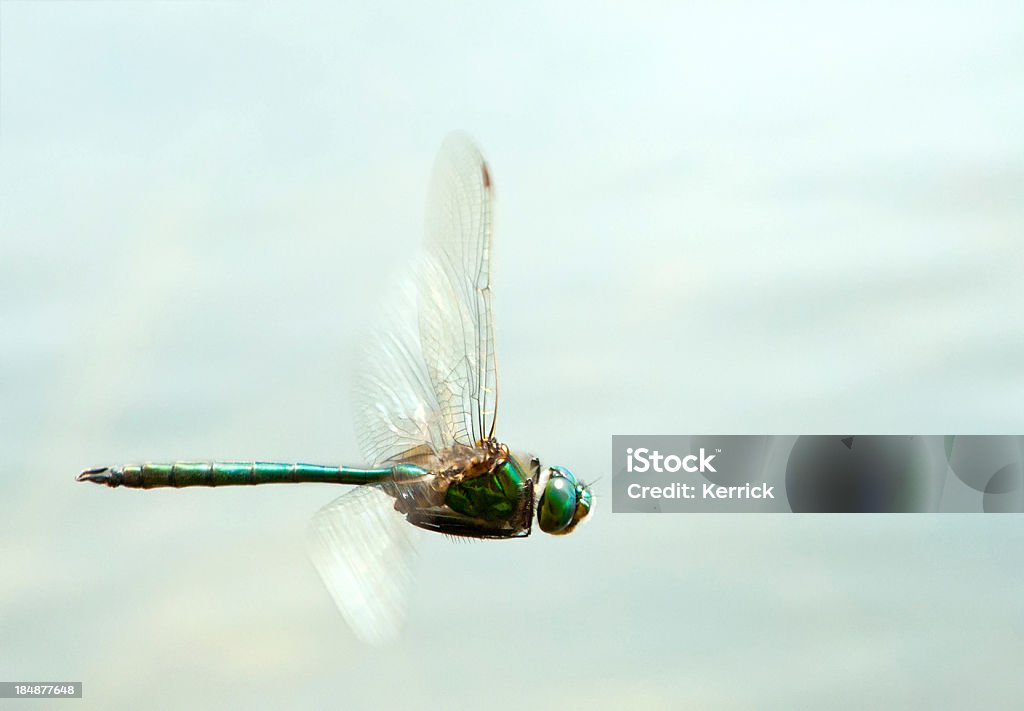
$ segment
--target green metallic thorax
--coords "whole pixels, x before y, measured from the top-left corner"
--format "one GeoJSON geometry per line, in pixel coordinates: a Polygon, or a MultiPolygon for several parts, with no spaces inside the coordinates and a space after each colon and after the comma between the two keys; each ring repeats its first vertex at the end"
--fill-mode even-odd
{"type": "Polygon", "coordinates": [[[526,487],[526,476],[520,463],[510,457],[486,474],[452,484],[448,487],[445,502],[449,508],[464,515],[489,521],[509,521],[520,509],[520,503],[526,487]]]}

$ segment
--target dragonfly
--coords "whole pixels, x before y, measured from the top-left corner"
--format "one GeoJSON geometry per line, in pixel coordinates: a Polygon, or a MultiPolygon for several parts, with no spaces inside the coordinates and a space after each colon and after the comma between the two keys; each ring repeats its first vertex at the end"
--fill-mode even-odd
{"type": "Polygon", "coordinates": [[[358,637],[370,643],[388,642],[399,635],[412,585],[410,527],[469,539],[515,539],[530,536],[534,522],[545,534],[569,535],[589,516],[594,504],[590,487],[563,466],[542,467],[538,457],[511,449],[494,435],[499,391],[492,300],[493,184],[490,169],[472,139],[460,132],[445,138],[434,166],[428,200],[425,246],[367,340],[354,391],[356,436],[367,467],[255,461],[159,462],[90,468],[80,473],[76,480],[114,487],[149,488],[319,482],[354,486],[314,515],[307,534],[311,560],[343,616],[358,637]]]}

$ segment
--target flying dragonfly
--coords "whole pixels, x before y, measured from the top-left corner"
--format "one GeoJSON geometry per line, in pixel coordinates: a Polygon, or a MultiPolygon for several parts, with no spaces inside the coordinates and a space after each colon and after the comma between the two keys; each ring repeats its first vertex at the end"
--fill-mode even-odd
{"type": "Polygon", "coordinates": [[[395,292],[390,308],[368,340],[355,391],[356,431],[367,467],[249,461],[148,463],[85,469],[76,479],[116,487],[142,488],[316,482],[356,486],[316,513],[309,527],[309,555],[335,602],[357,636],[374,644],[398,636],[411,586],[409,524],[432,532],[477,539],[509,539],[530,536],[534,520],[543,532],[562,536],[574,531],[593,509],[592,491],[563,466],[542,467],[538,457],[513,451],[495,436],[498,388],[492,307],[492,220],[493,186],[490,170],[477,147],[465,134],[455,133],[445,139],[435,165],[428,202],[425,246],[417,263],[395,292]]]}

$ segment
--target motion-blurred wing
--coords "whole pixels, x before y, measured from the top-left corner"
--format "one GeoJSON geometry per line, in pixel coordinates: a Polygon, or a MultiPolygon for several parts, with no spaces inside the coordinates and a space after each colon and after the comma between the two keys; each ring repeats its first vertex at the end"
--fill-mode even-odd
{"type": "Polygon", "coordinates": [[[497,379],[491,299],[492,185],[489,170],[478,149],[466,135],[456,132],[445,139],[435,165],[427,211],[427,238],[424,261],[418,281],[419,332],[426,366],[444,421],[455,428],[454,441],[472,446],[492,435],[497,403],[497,379]]]}
{"type": "Polygon", "coordinates": [[[310,556],[324,583],[342,614],[355,634],[364,641],[373,644],[383,644],[397,637],[401,629],[412,584],[410,527],[402,515],[393,509],[393,500],[377,487],[363,486],[351,490],[320,510],[311,521],[308,534],[310,556]]]}

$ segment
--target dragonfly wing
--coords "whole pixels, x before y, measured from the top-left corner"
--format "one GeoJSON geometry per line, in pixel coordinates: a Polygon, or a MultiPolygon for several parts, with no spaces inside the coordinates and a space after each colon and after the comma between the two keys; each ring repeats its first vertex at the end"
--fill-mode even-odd
{"type": "Polygon", "coordinates": [[[402,515],[394,510],[392,499],[376,486],[363,486],[351,490],[320,510],[311,521],[308,533],[310,557],[337,606],[353,631],[362,640],[372,644],[383,644],[397,637],[401,629],[412,584],[410,528],[402,515]]]}
{"type": "Polygon", "coordinates": [[[489,170],[480,152],[466,135],[455,133],[446,138],[436,162],[428,202],[425,258],[417,280],[419,331],[425,365],[443,418],[456,442],[472,446],[492,436],[497,402],[497,380],[491,300],[492,186],[489,170]]]}
{"type": "Polygon", "coordinates": [[[492,193],[490,177],[484,159],[468,137],[455,133],[445,140],[434,168],[427,213],[427,231],[424,255],[409,279],[397,282],[378,330],[369,337],[355,391],[356,432],[364,457],[371,464],[407,460],[413,451],[420,458],[425,451],[437,454],[456,443],[473,446],[492,434],[496,406],[497,386],[491,303],[490,274],[492,193]]]}
{"type": "Polygon", "coordinates": [[[417,315],[417,290],[412,280],[398,284],[392,292],[380,325],[367,339],[354,393],[356,434],[364,457],[371,465],[378,465],[384,462],[405,460],[410,451],[440,452],[454,440],[454,425],[445,420],[423,358],[417,315]]]}

